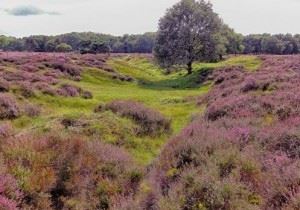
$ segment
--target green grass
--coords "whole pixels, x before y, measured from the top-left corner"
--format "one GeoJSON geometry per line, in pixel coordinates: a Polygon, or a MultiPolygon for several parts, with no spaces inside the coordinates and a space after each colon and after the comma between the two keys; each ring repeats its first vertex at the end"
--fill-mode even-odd
{"type": "MultiPolygon", "coordinates": [[[[247,70],[254,71],[259,67],[261,61],[257,58],[252,56],[243,56],[233,57],[227,60],[217,63],[198,63],[194,64],[194,72],[190,75],[186,75],[185,69],[168,75],[161,69],[145,58],[127,56],[119,58],[113,58],[107,63],[121,74],[133,77],[135,82],[122,82],[117,80],[113,80],[107,73],[98,69],[85,69],[80,82],[68,81],[62,81],[74,84],[93,93],[94,98],[90,100],[86,100],[79,98],[73,98],[55,97],[43,95],[39,95],[32,101],[41,105],[44,111],[42,115],[30,122],[30,119],[23,117],[14,121],[14,125],[20,129],[24,129],[29,127],[47,129],[51,123],[56,124],[57,120],[66,115],[71,115],[91,117],[94,116],[93,111],[96,106],[101,103],[106,103],[116,99],[131,99],[139,101],[150,107],[159,111],[172,120],[172,125],[173,135],[179,132],[190,120],[192,115],[203,112],[203,109],[196,106],[194,101],[184,100],[191,96],[199,96],[208,92],[211,87],[211,83],[203,83],[199,82],[199,73],[205,70],[210,70],[224,66],[228,66],[243,65],[247,70]]],[[[146,137],[140,137],[132,136],[125,146],[137,160],[143,164],[149,163],[158,153],[170,135],[164,135],[156,138],[146,137]]],[[[105,125],[93,125],[97,128],[102,129],[103,132],[107,131],[107,135],[113,135],[107,127],[112,121],[103,122],[103,118],[99,118],[99,124],[106,123],[105,125]]],[[[113,122],[122,122],[122,120],[115,119],[113,122]]],[[[110,138],[106,136],[107,139],[115,139],[110,138]]]]}

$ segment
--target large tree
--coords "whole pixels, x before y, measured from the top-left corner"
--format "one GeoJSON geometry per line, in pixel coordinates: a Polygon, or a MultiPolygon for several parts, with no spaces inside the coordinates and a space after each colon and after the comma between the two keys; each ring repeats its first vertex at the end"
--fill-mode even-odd
{"type": "Polygon", "coordinates": [[[198,1],[194,0],[181,0],[181,1],[168,10],[164,17],[160,19],[159,28],[156,39],[156,44],[154,50],[155,57],[161,66],[166,67],[170,67],[176,65],[185,65],[189,74],[192,73],[192,65],[194,61],[209,61],[218,59],[223,50],[219,50],[221,39],[220,32],[222,25],[222,21],[214,11],[213,11],[211,3],[202,0],[198,1]]]}

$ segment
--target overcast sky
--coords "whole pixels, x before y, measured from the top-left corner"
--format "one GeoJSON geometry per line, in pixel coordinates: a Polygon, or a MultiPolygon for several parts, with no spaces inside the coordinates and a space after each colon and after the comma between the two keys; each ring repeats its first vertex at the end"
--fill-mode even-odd
{"type": "MultiPolygon", "coordinates": [[[[163,15],[166,9],[179,0],[0,0],[0,33],[19,37],[24,36],[40,34],[50,35],[76,31],[80,32],[85,31],[89,31],[119,35],[127,33],[131,34],[147,32],[156,30],[159,18],[163,15]]],[[[300,33],[300,0],[211,0],[214,6],[215,11],[219,13],[223,20],[237,31],[244,34],[255,33],[300,33]]]]}

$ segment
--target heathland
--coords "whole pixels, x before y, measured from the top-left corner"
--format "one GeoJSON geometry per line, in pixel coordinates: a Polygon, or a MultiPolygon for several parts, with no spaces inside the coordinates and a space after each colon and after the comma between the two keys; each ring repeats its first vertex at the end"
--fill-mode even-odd
{"type": "MultiPolygon", "coordinates": [[[[287,120],[296,120],[294,113],[297,109],[287,100],[272,96],[285,90],[286,80],[292,77],[297,83],[297,57],[239,56],[232,56],[220,62],[212,63],[194,63],[194,73],[187,75],[185,69],[179,69],[168,74],[157,65],[151,55],[143,54],[85,55],[75,54],[2,52],[0,56],[1,79],[0,84],[0,101],[1,175],[2,203],[10,208],[16,206],[26,209],[68,208],[73,209],[119,208],[140,209],[141,205],[158,206],[162,209],[172,209],[171,202],[181,208],[185,205],[214,207],[209,205],[235,205],[236,199],[250,206],[266,205],[268,200],[259,189],[251,185],[266,181],[267,172],[263,170],[262,159],[244,163],[244,148],[249,147],[250,152],[259,152],[254,148],[261,141],[252,139],[252,129],[262,129],[270,125],[269,131],[282,124],[288,126],[287,120]],[[164,190],[171,191],[175,183],[181,185],[186,181],[180,180],[209,166],[212,171],[212,178],[225,188],[218,188],[216,197],[209,198],[196,196],[195,201],[188,201],[192,196],[184,193],[187,189],[178,192],[181,199],[174,203],[171,196],[165,197],[164,190]],[[227,180],[233,183],[226,196],[219,190],[226,190],[227,180]],[[235,180],[242,175],[249,178],[246,180],[235,180]],[[150,181],[154,179],[158,181],[154,183],[162,187],[155,186],[150,181]],[[238,195],[241,189],[246,194],[238,195]],[[279,109],[283,106],[290,106],[286,109],[279,109]],[[242,167],[250,167],[248,172],[242,167]],[[227,142],[227,131],[230,138],[227,142]],[[249,99],[254,103],[246,103],[249,99]],[[241,116],[247,119],[241,121],[241,116]],[[241,158],[231,158],[236,155],[241,158]]],[[[263,148],[262,154],[266,155],[264,150],[271,149],[281,152],[271,154],[286,161],[297,161],[297,150],[290,154],[283,141],[276,146],[263,148]]],[[[291,184],[279,181],[288,190],[291,184]]],[[[215,184],[206,179],[203,184],[215,184]]],[[[280,169],[275,163],[271,166],[280,169]]],[[[261,158],[258,154],[252,158],[261,158]]]]}

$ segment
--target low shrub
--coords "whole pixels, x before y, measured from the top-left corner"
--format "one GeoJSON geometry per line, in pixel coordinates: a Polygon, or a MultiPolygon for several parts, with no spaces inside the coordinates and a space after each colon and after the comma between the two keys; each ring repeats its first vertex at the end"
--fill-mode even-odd
{"type": "Polygon", "coordinates": [[[109,209],[113,206],[117,205],[119,200],[129,199],[136,193],[139,182],[143,176],[143,172],[137,167],[135,163],[125,151],[117,147],[104,144],[98,141],[85,140],[75,137],[64,138],[57,135],[45,134],[42,136],[28,134],[18,138],[10,138],[5,140],[2,144],[1,151],[7,165],[7,170],[14,174],[26,199],[15,202],[22,209],[85,209],[89,210],[96,209],[109,209]]]}
{"type": "Polygon", "coordinates": [[[247,79],[242,86],[241,91],[243,92],[254,91],[258,89],[259,89],[259,85],[256,82],[255,78],[247,78],[247,79]]]}
{"type": "Polygon", "coordinates": [[[81,95],[82,98],[87,99],[92,99],[93,98],[93,94],[89,91],[83,91],[81,95]]]}
{"type": "Polygon", "coordinates": [[[276,144],[274,149],[277,150],[287,153],[285,154],[290,158],[300,158],[300,139],[298,136],[294,135],[282,134],[284,135],[279,136],[276,144]]]}
{"type": "Polygon", "coordinates": [[[0,209],[11,210],[17,210],[20,204],[23,197],[21,192],[18,187],[17,181],[10,175],[1,173],[0,176],[0,209]]]}
{"type": "Polygon", "coordinates": [[[159,135],[165,132],[169,132],[170,130],[170,120],[166,119],[163,115],[155,110],[146,107],[142,104],[138,102],[126,100],[116,100],[106,105],[106,109],[110,110],[115,113],[119,114],[124,117],[127,117],[135,121],[140,127],[139,131],[138,129],[138,134],[143,135],[159,135]]]}
{"type": "Polygon", "coordinates": [[[5,81],[7,80],[1,79],[0,80],[0,92],[8,92],[10,88],[9,82],[5,81]]]}
{"type": "Polygon", "coordinates": [[[76,128],[85,126],[86,124],[82,119],[81,121],[80,117],[74,116],[65,116],[61,121],[61,123],[66,129],[72,127],[76,128]]]}
{"type": "Polygon", "coordinates": [[[99,104],[94,110],[95,113],[99,113],[105,111],[106,109],[106,108],[105,104],[99,104]]]}
{"type": "Polygon", "coordinates": [[[11,124],[9,123],[3,123],[1,124],[0,125],[0,138],[6,138],[10,136],[13,132],[13,128],[11,124]]]}
{"type": "Polygon", "coordinates": [[[40,115],[41,111],[40,107],[36,105],[32,104],[26,104],[24,107],[24,112],[27,116],[32,117],[36,117],[40,115]]]}
{"type": "Polygon", "coordinates": [[[3,76],[3,79],[9,82],[16,81],[26,81],[27,79],[23,73],[21,72],[9,72],[7,70],[3,76]]]}
{"type": "Polygon", "coordinates": [[[56,62],[48,64],[47,65],[47,66],[58,70],[67,75],[71,76],[72,78],[76,78],[80,77],[82,69],[77,66],[71,64],[56,62]]]}
{"type": "Polygon", "coordinates": [[[27,82],[23,82],[25,83],[21,83],[19,86],[19,89],[22,96],[26,98],[34,97],[35,95],[34,87],[27,82]]]}
{"type": "Polygon", "coordinates": [[[21,66],[21,70],[24,71],[33,73],[39,71],[39,68],[37,66],[30,64],[26,64],[21,66]]]}
{"type": "Polygon", "coordinates": [[[68,84],[64,84],[58,89],[57,93],[62,96],[71,97],[77,97],[81,95],[82,91],[82,89],[73,85],[68,84]]]}
{"type": "Polygon", "coordinates": [[[20,116],[20,111],[17,103],[14,97],[10,95],[4,94],[0,94],[0,118],[1,120],[6,119],[12,119],[16,118],[20,116]]]}
{"type": "Polygon", "coordinates": [[[57,95],[57,91],[46,83],[41,82],[39,83],[38,83],[34,86],[39,90],[43,93],[43,94],[53,96],[57,95]]]}

